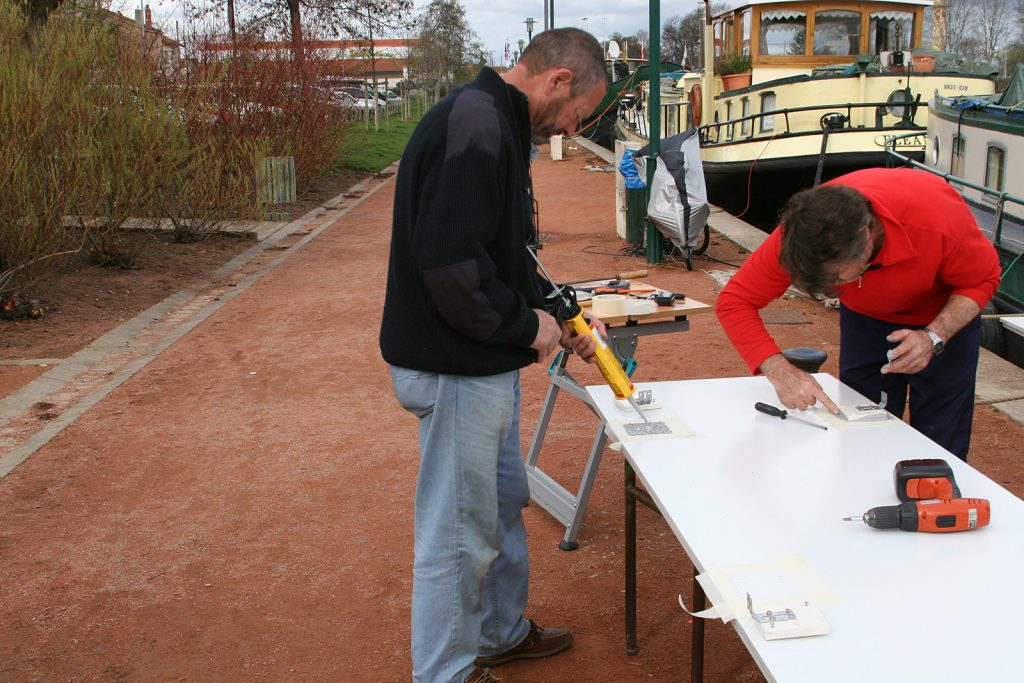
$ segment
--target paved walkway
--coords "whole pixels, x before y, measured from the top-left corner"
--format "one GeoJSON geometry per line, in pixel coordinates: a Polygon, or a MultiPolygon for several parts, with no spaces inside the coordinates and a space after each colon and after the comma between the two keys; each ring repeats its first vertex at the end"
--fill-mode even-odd
{"type": "MultiPolygon", "coordinates": [[[[272,680],[375,681],[409,680],[408,615],[412,557],[412,500],[417,466],[414,420],[395,405],[376,341],[386,270],[393,180],[373,179],[359,197],[341,196],[335,208],[311,213],[225,266],[225,287],[199,295],[180,291],[0,402],[0,680],[272,680]],[[36,406],[43,401],[53,419],[41,420],[36,406]]],[[[688,677],[687,624],[674,601],[675,592],[687,590],[692,569],[671,533],[655,515],[641,511],[641,654],[629,658],[622,653],[622,474],[614,455],[606,456],[576,552],[554,550],[564,530],[535,505],[527,509],[532,562],[531,615],[542,623],[572,625],[578,640],[569,652],[551,660],[510,664],[499,671],[505,681],[604,680],[680,681],[688,677]]],[[[538,165],[535,174],[543,208],[542,231],[551,233],[541,257],[560,278],[573,279],[635,268],[637,260],[616,255],[610,174],[585,172],[572,160],[538,165]],[[590,210],[607,217],[599,235],[567,232],[590,210]]],[[[691,378],[702,372],[742,374],[742,365],[709,317],[688,340],[644,340],[645,379],[691,378]],[[696,363],[680,357],[679,349],[704,355],[696,363]]],[[[593,415],[568,400],[559,406],[544,469],[557,476],[577,474],[594,429],[593,415]]],[[[707,681],[757,681],[762,677],[730,626],[708,624],[707,681]]],[[[715,288],[703,273],[660,268],[657,282],[709,302],[715,288]]],[[[546,385],[545,366],[524,369],[524,440],[528,440],[546,385]]]]}

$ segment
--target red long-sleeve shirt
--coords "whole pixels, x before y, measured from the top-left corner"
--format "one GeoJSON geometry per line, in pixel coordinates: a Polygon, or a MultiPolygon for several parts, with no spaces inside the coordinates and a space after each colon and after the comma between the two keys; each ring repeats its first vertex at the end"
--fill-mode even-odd
{"type": "MultiPolygon", "coordinates": [[[[983,309],[995,292],[1000,280],[999,260],[994,247],[976,225],[972,214],[958,193],[937,176],[927,172],[908,169],[866,169],[829,181],[856,189],[870,201],[872,211],[881,221],[887,234],[881,250],[861,280],[837,288],[842,303],[851,310],[880,320],[919,327],[931,323],[953,294],[969,297],[983,309]]],[[[766,358],[780,352],[757,312],[785,292],[791,283],[790,274],[779,264],[782,226],[778,227],[751,256],[717,297],[716,313],[731,342],[754,373],[766,358]]]]}

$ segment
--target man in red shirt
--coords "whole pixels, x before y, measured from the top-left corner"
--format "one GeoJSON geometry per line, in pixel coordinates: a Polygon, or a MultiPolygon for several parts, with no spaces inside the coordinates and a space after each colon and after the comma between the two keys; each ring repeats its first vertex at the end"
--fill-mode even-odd
{"type": "Polygon", "coordinates": [[[766,375],[786,408],[803,409],[820,402],[834,414],[838,409],[813,377],[786,360],[757,313],[792,284],[806,292],[840,298],[840,380],[874,402],[886,391],[888,411],[901,418],[909,396],[912,426],[965,461],[969,447],[980,335],[980,312],[994,294],[1000,278],[998,255],[974,222],[973,216],[961,197],[940,178],[924,171],[905,169],[871,169],[855,172],[793,196],[784,210],[779,228],[756,250],[719,295],[715,311],[731,341],[753,372],[766,375]]]}

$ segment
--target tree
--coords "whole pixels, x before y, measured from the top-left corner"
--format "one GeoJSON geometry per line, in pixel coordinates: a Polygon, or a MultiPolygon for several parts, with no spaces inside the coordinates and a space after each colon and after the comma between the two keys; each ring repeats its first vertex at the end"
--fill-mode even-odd
{"type": "Polygon", "coordinates": [[[997,61],[998,52],[1011,27],[1009,0],[976,0],[976,24],[982,51],[986,60],[993,62],[997,61]]]}
{"type": "MultiPolygon", "coordinates": [[[[685,56],[690,65],[694,65],[699,68],[703,66],[703,51],[702,46],[704,26],[703,8],[697,8],[685,17],[677,15],[670,18],[665,22],[662,34],[662,54],[676,62],[682,64],[685,56]]],[[[729,5],[725,3],[712,3],[711,8],[712,16],[729,9],[729,5]]]]}
{"type": "Polygon", "coordinates": [[[964,46],[963,44],[966,39],[970,38],[973,31],[973,19],[969,0],[944,0],[944,6],[935,7],[936,22],[941,25],[936,27],[936,35],[935,44],[937,49],[956,54],[962,54],[964,46]],[[941,23],[945,25],[944,37],[941,23]],[[944,23],[941,16],[944,15],[944,23]]]}
{"type": "MultiPolygon", "coordinates": [[[[399,28],[412,7],[412,0],[234,0],[235,14],[244,28],[244,33],[255,36],[289,36],[297,58],[301,58],[304,39],[307,35],[346,36],[357,36],[366,34],[366,16],[371,16],[376,33],[399,28]]],[[[186,0],[186,10],[191,18],[202,19],[215,15],[221,11],[221,3],[209,3],[204,0],[186,0]]]]}
{"type": "Polygon", "coordinates": [[[62,4],[63,0],[15,0],[29,20],[25,38],[30,45],[40,29],[46,24],[49,16],[62,4]]]}
{"type": "Polygon", "coordinates": [[[636,44],[646,53],[649,51],[650,43],[650,39],[648,31],[641,29],[634,32],[634,39],[636,44]]]}
{"type": "Polygon", "coordinates": [[[1006,58],[1006,74],[1011,77],[1016,69],[1017,65],[1024,63],[1024,44],[1017,42],[1008,47],[1006,58]]]}
{"type": "Polygon", "coordinates": [[[470,27],[465,16],[465,10],[457,0],[434,0],[425,9],[417,22],[421,32],[409,56],[410,68],[418,79],[430,84],[438,91],[452,83],[468,80],[471,70],[477,66],[482,58],[482,49],[475,34],[470,27]]]}

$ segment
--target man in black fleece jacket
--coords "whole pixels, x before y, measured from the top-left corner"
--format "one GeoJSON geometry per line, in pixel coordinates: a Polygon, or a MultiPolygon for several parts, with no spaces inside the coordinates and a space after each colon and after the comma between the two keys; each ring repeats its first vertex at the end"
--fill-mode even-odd
{"type": "Polygon", "coordinates": [[[573,134],[578,121],[596,108],[608,88],[602,50],[592,35],[576,29],[551,29],[536,36],[516,67],[501,76],[489,68],[482,69],[475,81],[456,90],[425,114],[405,149],[397,178],[388,282],[380,339],[382,355],[391,366],[393,386],[401,405],[419,418],[420,466],[416,492],[412,630],[413,680],[427,682],[491,681],[489,668],[516,659],[545,657],[569,648],[573,635],[566,629],[542,628],[525,618],[529,567],[522,511],[530,496],[519,440],[520,368],[544,360],[560,345],[593,362],[594,345],[589,336],[573,336],[544,310],[543,286],[527,247],[535,232],[529,164],[533,139],[561,133],[573,134]]]}

